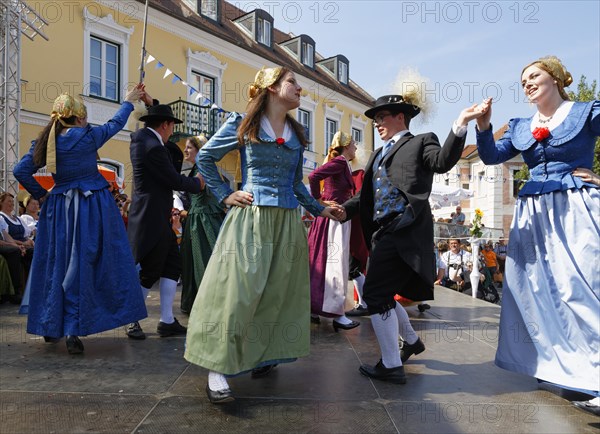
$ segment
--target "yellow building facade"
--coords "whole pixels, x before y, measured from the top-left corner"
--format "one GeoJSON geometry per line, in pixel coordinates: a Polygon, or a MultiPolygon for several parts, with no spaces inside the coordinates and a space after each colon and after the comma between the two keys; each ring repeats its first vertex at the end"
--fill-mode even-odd
{"type": "MultiPolygon", "coordinates": [[[[278,31],[272,17],[262,10],[243,11],[224,1],[176,0],[165,2],[150,0],[146,36],[145,82],[148,92],[162,103],[172,104],[176,114],[185,121],[174,138],[182,148],[187,136],[202,132],[209,136],[216,130],[229,111],[245,112],[248,89],[257,70],[264,66],[284,65],[293,70],[304,90],[301,105],[294,115],[305,126],[311,145],[305,153],[305,175],[321,164],[333,134],[338,129],[352,134],[368,155],[373,149],[373,130],[370,122],[362,113],[372,105],[373,98],[349,78],[349,60],[341,55],[325,58],[316,51],[316,43],[307,35],[296,36],[278,31]]],[[[139,82],[144,22],[144,0],[83,1],[28,1],[29,5],[48,21],[45,31],[50,40],[23,40],[21,47],[21,97],[19,158],[28,151],[30,144],[48,122],[53,100],[60,94],[66,92],[82,97],[88,109],[88,123],[103,124],[116,112],[128,88],[139,82]]],[[[129,136],[132,130],[144,126],[131,119],[128,125],[99,150],[100,163],[116,170],[130,189],[131,171],[129,153],[129,136]]],[[[235,159],[228,159],[222,166],[232,181],[235,174],[235,159]]]]}

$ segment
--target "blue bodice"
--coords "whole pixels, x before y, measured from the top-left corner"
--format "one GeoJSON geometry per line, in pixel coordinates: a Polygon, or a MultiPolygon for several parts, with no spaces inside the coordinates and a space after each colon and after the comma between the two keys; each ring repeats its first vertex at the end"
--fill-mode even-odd
{"type": "Polygon", "coordinates": [[[196,158],[197,165],[208,186],[220,203],[234,191],[220,177],[215,163],[220,160],[231,151],[240,152],[242,181],[242,190],[253,194],[253,205],[262,206],[271,206],[285,208],[297,208],[300,203],[314,215],[320,215],[324,208],[309,194],[303,182],[303,154],[304,148],[295,134],[282,145],[277,145],[274,138],[269,137],[264,130],[260,130],[258,143],[247,143],[243,146],[239,146],[237,138],[237,130],[242,119],[242,115],[233,112],[228,119],[209,141],[200,150],[196,158]]]}
{"type": "Polygon", "coordinates": [[[533,138],[531,130],[531,118],[516,118],[509,121],[508,128],[502,137],[494,144],[492,129],[477,133],[477,144],[479,155],[485,164],[499,164],[512,158],[520,152],[530,171],[531,177],[519,192],[519,196],[532,195],[584,187],[598,187],[593,184],[584,182],[578,177],[571,174],[577,167],[591,169],[593,164],[595,141],[600,134],[600,100],[584,103],[574,103],[568,115],[563,122],[551,131],[549,137],[538,142],[533,138]]]}

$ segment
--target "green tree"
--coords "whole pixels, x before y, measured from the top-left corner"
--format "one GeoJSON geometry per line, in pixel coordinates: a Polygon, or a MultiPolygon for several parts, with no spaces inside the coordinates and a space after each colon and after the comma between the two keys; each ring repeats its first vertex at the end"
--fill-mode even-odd
{"type": "MultiPolygon", "coordinates": [[[[589,86],[586,80],[586,76],[582,74],[580,81],[577,86],[577,92],[569,91],[567,93],[570,99],[576,101],[585,102],[600,99],[600,91],[596,92],[597,84],[595,79],[589,86]]],[[[592,169],[595,173],[600,174],[600,138],[597,137],[595,146],[593,167],[592,169]]]]}
{"type": "MultiPolygon", "coordinates": [[[[596,99],[600,100],[600,91],[596,92],[597,84],[595,79],[589,86],[584,75],[582,75],[577,86],[577,92],[570,91],[566,92],[570,99],[574,101],[585,102],[591,101],[596,99]]],[[[515,179],[519,180],[519,190],[530,177],[528,168],[526,164],[523,164],[519,171],[514,176],[515,179]]],[[[600,174],[600,138],[597,138],[595,146],[593,167],[592,169],[595,173],[600,174]]]]}

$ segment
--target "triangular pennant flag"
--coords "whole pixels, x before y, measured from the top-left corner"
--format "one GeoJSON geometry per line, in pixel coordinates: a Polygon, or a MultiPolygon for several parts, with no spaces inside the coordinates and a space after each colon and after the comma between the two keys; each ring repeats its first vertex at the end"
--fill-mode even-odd
{"type": "Polygon", "coordinates": [[[158,69],[164,67],[164,63],[163,65],[160,61],[158,61],[156,67],[155,65],[155,69],[158,69]]]}
{"type": "Polygon", "coordinates": [[[188,83],[182,80],[181,81],[182,85],[187,86],[188,84],[188,83]]]}
{"type": "Polygon", "coordinates": [[[189,90],[188,91],[189,96],[194,95],[192,94],[196,92],[196,91],[193,87],[189,86],[188,87],[189,90]]]}
{"type": "Polygon", "coordinates": [[[212,104],[211,109],[212,110],[214,110],[219,108],[216,104],[212,104]]]}
{"type": "Polygon", "coordinates": [[[163,79],[164,79],[172,73],[172,71],[168,68],[167,68],[163,77],[163,79]]]}
{"type": "Polygon", "coordinates": [[[174,75],[174,76],[172,80],[172,84],[176,83],[177,81],[181,81],[181,78],[175,74],[174,75]]]}
{"type": "Polygon", "coordinates": [[[200,93],[198,93],[198,94],[195,98],[196,101],[203,97],[204,96],[200,93]]]}
{"type": "Polygon", "coordinates": [[[155,60],[156,60],[153,56],[149,54],[147,59],[146,61],[146,65],[147,65],[155,60]]]}

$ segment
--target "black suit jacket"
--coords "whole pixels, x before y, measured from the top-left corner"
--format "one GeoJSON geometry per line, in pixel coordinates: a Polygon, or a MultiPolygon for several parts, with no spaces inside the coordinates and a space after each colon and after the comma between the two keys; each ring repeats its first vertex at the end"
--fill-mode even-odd
{"type": "Polygon", "coordinates": [[[173,142],[169,141],[164,144],[170,154],[173,165],[177,173],[181,173],[183,162],[184,157],[183,153],[177,144],[173,142]]]}
{"type": "Polygon", "coordinates": [[[195,193],[200,192],[200,183],[198,179],[181,175],[175,168],[169,151],[159,140],[153,132],[146,127],[131,134],[130,155],[133,171],[133,189],[132,202],[129,209],[128,230],[128,238],[136,262],[140,261],[156,244],[163,237],[171,236],[170,216],[173,203],[173,190],[195,193]]]}
{"type": "MultiPolygon", "coordinates": [[[[390,232],[397,246],[400,257],[416,272],[418,277],[406,286],[407,292],[401,295],[416,301],[432,299],[435,270],[433,244],[433,224],[429,202],[434,173],[444,173],[451,169],[459,160],[463,149],[466,137],[458,138],[451,131],[442,148],[435,133],[427,133],[414,136],[409,133],[395,143],[383,160],[390,180],[405,196],[408,202],[401,224],[390,232]]],[[[360,213],[364,238],[370,250],[373,235],[379,227],[373,220],[374,205],[373,178],[374,169],[373,165],[375,158],[383,151],[380,149],[371,156],[366,168],[362,189],[358,194],[344,204],[349,220],[355,213],[360,213]]]]}

